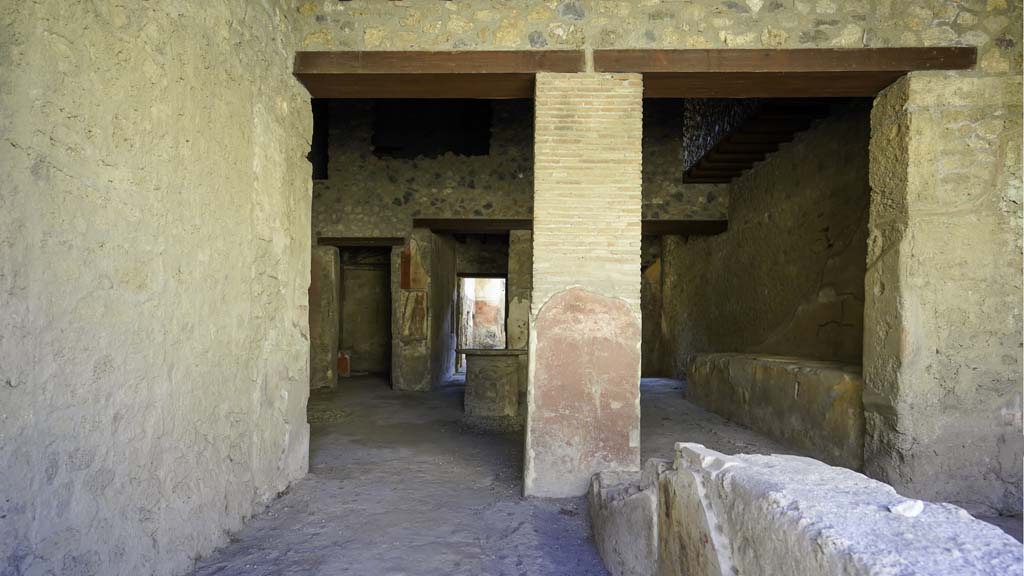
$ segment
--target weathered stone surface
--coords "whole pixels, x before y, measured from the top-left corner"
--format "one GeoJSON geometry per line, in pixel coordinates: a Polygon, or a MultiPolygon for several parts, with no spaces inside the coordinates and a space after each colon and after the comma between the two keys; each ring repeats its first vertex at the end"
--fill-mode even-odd
{"type": "Polygon", "coordinates": [[[664,551],[666,545],[677,545],[689,561],[683,571],[664,554],[660,557],[659,574],[733,574],[856,575],[891,574],[924,575],[945,574],[970,575],[1009,574],[1019,569],[1023,559],[1020,543],[997,528],[970,517],[964,510],[948,504],[924,503],[916,517],[901,513],[908,501],[886,485],[849,470],[826,465],[811,459],[792,456],[727,456],[695,444],[678,444],[674,469],[662,475],[661,509],[672,511],[661,519],[680,527],[688,525],[695,529],[673,532],[665,526],[659,532],[664,551]],[[688,504],[703,509],[706,526],[686,515],[688,504]],[[717,557],[717,562],[704,560],[699,572],[692,560],[717,557]],[[675,535],[683,538],[675,543],[669,540],[675,535]]]}
{"type": "Polygon", "coordinates": [[[398,313],[394,315],[394,337],[392,353],[392,387],[397,390],[416,391],[429,390],[432,384],[431,369],[432,365],[430,333],[430,285],[431,255],[433,244],[433,233],[424,229],[413,229],[404,248],[392,252],[397,253],[401,268],[399,282],[393,285],[393,294],[397,295],[398,313]]]}
{"type": "MultiPolygon", "coordinates": [[[[459,156],[449,153],[442,156],[410,159],[378,157],[372,153],[373,105],[351,101],[332,107],[328,179],[314,181],[313,226],[319,236],[406,236],[410,231],[413,218],[530,218],[533,213],[533,150],[531,106],[527,103],[495,101],[489,154],[481,156],[459,156]]],[[[645,124],[643,181],[644,217],[658,219],[688,218],[709,219],[724,218],[728,196],[726,186],[682,184],[679,168],[683,138],[679,120],[682,110],[677,100],[666,104],[652,104],[651,118],[645,124]]]]}
{"type": "Polygon", "coordinates": [[[922,498],[950,501],[980,514],[1020,512],[1024,437],[1022,433],[1022,307],[1021,78],[974,78],[915,73],[891,86],[878,97],[872,114],[870,231],[865,316],[864,404],[868,416],[864,471],[895,486],[902,493],[922,498]]]}
{"type": "Polygon", "coordinates": [[[884,574],[931,576],[936,574],[983,575],[1017,573],[1024,558],[1020,544],[998,528],[974,519],[961,508],[947,504],[904,499],[889,486],[844,468],[832,467],[812,459],[793,456],[725,455],[696,444],[676,443],[676,457],[671,467],[657,461],[648,461],[643,478],[637,481],[638,474],[604,473],[595,477],[591,498],[596,540],[606,566],[612,574],[655,574],[665,576],[768,574],[864,576],[884,574]],[[632,524],[638,537],[657,538],[656,569],[647,569],[647,556],[637,556],[649,542],[622,542],[608,538],[632,524]],[[652,501],[658,511],[653,528],[649,528],[646,512],[652,501]]]}
{"type": "Polygon", "coordinates": [[[667,461],[649,460],[642,471],[604,471],[594,475],[588,494],[590,516],[596,545],[611,576],[642,576],[654,574],[658,561],[658,477],[671,464],[667,461]]]}
{"type": "Polygon", "coordinates": [[[688,372],[687,398],[702,407],[763,433],[804,454],[810,455],[834,465],[860,470],[863,465],[864,427],[864,411],[862,401],[863,382],[859,366],[786,357],[733,354],[695,355],[688,372]]]}
{"type": "Polygon", "coordinates": [[[453,322],[455,315],[457,271],[456,244],[452,237],[432,234],[430,291],[429,295],[430,307],[429,314],[431,366],[430,371],[431,385],[436,388],[448,381],[455,370],[456,327],[453,322]]]}
{"type": "Polygon", "coordinates": [[[806,48],[972,45],[979,47],[979,69],[990,74],[1021,73],[1021,3],[1005,0],[970,1],[938,0],[925,2],[810,0],[787,1],[775,0],[695,0],[684,2],[639,2],[632,0],[582,0],[555,3],[549,0],[525,0],[497,5],[493,0],[462,0],[456,4],[428,2],[382,3],[375,0],[304,0],[297,10],[296,27],[305,50],[443,50],[561,48],[806,48]]]}
{"type": "Polygon", "coordinates": [[[466,353],[467,362],[464,407],[467,422],[476,427],[491,430],[504,431],[521,429],[523,423],[520,410],[520,358],[526,354],[500,350],[466,353]]]}
{"type": "Polygon", "coordinates": [[[869,111],[862,104],[838,109],[732,183],[728,232],[712,237],[664,237],[662,241],[662,328],[663,374],[679,377],[685,373],[693,353],[736,352],[793,356],[855,364],[862,362],[864,279],[867,245],[869,111]]]}
{"type": "Polygon", "coordinates": [[[311,281],[309,290],[310,370],[310,388],[333,387],[337,385],[338,371],[339,330],[340,326],[339,314],[340,310],[339,303],[340,262],[338,249],[330,246],[314,246],[312,250],[311,273],[311,281]]]}
{"type": "Polygon", "coordinates": [[[643,202],[642,213],[644,219],[683,219],[716,220],[727,218],[730,185],[683,183],[682,171],[687,153],[694,146],[688,141],[693,138],[683,120],[685,101],[670,99],[666,100],[649,99],[644,102],[642,146],[643,160],[642,171],[643,202]]]}
{"type": "Polygon", "coordinates": [[[428,315],[428,309],[427,292],[422,290],[412,291],[403,290],[401,294],[401,328],[400,337],[403,342],[423,341],[427,338],[428,315]]]}
{"type": "Polygon", "coordinates": [[[309,386],[310,170],[306,157],[311,129],[308,94],[293,78],[290,36],[284,2],[103,2],[44,0],[0,3],[0,299],[0,571],[9,574],[167,575],[184,573],[197,557],[228,541],[226,534],[305,471],[309,447],[305,409],[309,386]]]}
{"type": "Polygon", "coordinates": [[[592,474],[604,469],[639,469],[639,348],[640,328],[635,315],[625,302],[577,289],[570,289],[551,298],[535,319],[532,367],[532,386],[529,391],[528,434],[525,483],[527,494],[542,496],[571,496],[585,493],[592,474]]]}
{"type": "Polygon", "coordinates": [[[527,350],[529,337],[530,296],[532,289],[532,232],[528,230],[515,230],[510,232],[507,271],[507,289],[508,309],[506,330],[507,336],[507,347],[510,349],[527,350]]]}

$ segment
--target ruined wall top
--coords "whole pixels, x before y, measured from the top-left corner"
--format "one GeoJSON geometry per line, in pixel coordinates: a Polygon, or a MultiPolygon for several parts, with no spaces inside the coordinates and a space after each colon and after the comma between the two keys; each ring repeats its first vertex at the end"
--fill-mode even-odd
{"type": "Polygon", "coordinates": [[[678,49],[693,48],[764,48],[953,46],[970,45],[979,47],[978,69],[985,74],[1022,73],[1020,0],[523,0],[348,0],[295,0],[297,14],[292,20],[300,50],[442,50],[624,48],[678,49]]]}

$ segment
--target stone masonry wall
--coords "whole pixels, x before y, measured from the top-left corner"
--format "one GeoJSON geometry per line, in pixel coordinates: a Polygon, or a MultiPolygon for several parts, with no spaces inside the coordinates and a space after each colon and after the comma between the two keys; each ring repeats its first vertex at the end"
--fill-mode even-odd
{"type": "Polygon", "coordinates": [[[228,541],[226,534],[307,470],[308,438],[305,409],[309,383],[307,292],[310,282],[310,169],[306,157],[311,126],[308,95],[291,76],[292,52],[287,20],[296,14],[274,2],[103,2],[42,0],[0,3],[0,347],[0,572],[7,574],[124,575],[184,573],[195,558],[228,541]]]}
{"type": "Polygon", "coordinates": [[[862,351],[864,284],[868,201],[868,153],[869,126],[867,105],[856,104],[835,110],[833,116],[820,122],[733,182],[728,231],[718,236],[663,239],[663,295],[661,329],[666,374],[684,375],[691,354],[703,352],[754,352],[860,364],[862,351]]]}
{"type": "Polygon", "coordinates": [[[1022,226],[1021,151],[1022,86],[1020,77],[979,79],[915,73],[891,86],[877,97],[871,120],[871,200],[865,316],[864,399],[866,415],[865,472],[914,497],[953,502],[975,513],[1020,513],[1024,445],[1022,433],[1022,226]]]}
{"type": "Polygon", "coordinates": [[[803,48],[978,45],[980,70],[984,74],[1020,74],[1022,67],[1021,42],[1021,2],[1010,0],[700,0],[654,2],[630,0],[476,0],[381,2],[377,0],[303,0],[297,7],[301,50],[440,50],[613,48],[803,48]]]}
{"type": "Polygon", "coordinates": [[[568,496],[584,494],[591,474],[603,469],[639,469],[640,286],[642,81],[639,75],[583,74],[538,74],[536,90],[535,169],[535,212],[533,236],[533,278],[525,472],[525,493],[540,496],[568,496]]]}
{"type": "Polygon", "coordinates": [[[328,180],[314,182],[314,232],[322,236],[407,236],[412,229],[412,218],[529,218],[532,211],[532,104],[527,101],[494,102],[490,154],[483,156],[459,156],[449,153],[439,157],[407,159],[375,157],[372,143],[373,105],[366,101],[342,101],[331,103],[328,180]]]}
{"type": "MultiPolygon", "coordinates": [[[[530,101],[494,101],[490,153],[484,156],[458,156],[449,153],[435,158],[419,157],[414,159],[380,158],[373,155],[372,134],[374,107],[369,101],[335,101],[330,105],[329,179],[314,182],[313,218],[314,233],[323,236],[408,236],[414,218],[485,218],[512,219],[531,218],[533,211],[533,107],[530,101]]],[[[724,219],[728,197],[726,186],[682,184],[683,135],[681,129],[682,101],[645,101],[651,113],[644,125],[644,155],[646,162],[643,175],[644,219],[724,219]]]]}

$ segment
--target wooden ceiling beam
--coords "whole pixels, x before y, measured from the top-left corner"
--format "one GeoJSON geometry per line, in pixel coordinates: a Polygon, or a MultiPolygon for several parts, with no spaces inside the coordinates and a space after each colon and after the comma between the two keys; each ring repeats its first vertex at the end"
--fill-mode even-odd
{"type": "Polygon", "coordinates": [[[585,70],[585,56],[582,50],[530,50],[526,51],[459,51],[437,52],[405,51],[373,51],[297,52],[294,63],[294,74],[314,98],[533,98],[536,72],[581,72],[585,70]]]}
{"type": "Polygon", "coordinates": [[[413,228],[425,228],[435,232],[470,234],[489,234],[506,233],[512,230],[532,230],[532,219],[500,219],[478,218],[414,218],[413,223],[413,228]]]}
{"type": "Polygon", "coordinates": [[[707,98],[802,97],[862,97],[873,96],[904,74],[917,70],[958,70],[971,68],[976,64],[977,50],[973,47],[911,47],[903,48],[794,49],[790,50],[755,49],[594,50],[594,68],[600,72],[638,72],[644,75],[645,96],[652,98],[672,98],[695,97],[707,98]]]}
{"type": "Polygon", "coordinates": [[[850,72],[906,72],[914,70],[947,70],[972,68],[976,61],[976,47],[910,47],[906,48],[835,48],[785,49],[682,49],[674,50],[626,49],[594,50],[594,69],[599,72],[687,73],[787,73],[850,72]]]}
{"type": "MultiPolygon", "coordinates": [[[[600,72],[627,72],[644,74],[645,96],[655,98],[708,97],[736,98],[769,97],[834,97],[873,96],[907,72],[918,70],[967,70],[976,64],[977,50],[973,47],[912,47],[906,48],[797,49],[781,50],[749,49],[594,50],[594,70],[600,72]]],[[[521,50],[517,51],[348,51],[296,52],[294,74],[315,98],[532,98],[536,72],[585,72],[586,68],[583,50],[521,50]]]]}

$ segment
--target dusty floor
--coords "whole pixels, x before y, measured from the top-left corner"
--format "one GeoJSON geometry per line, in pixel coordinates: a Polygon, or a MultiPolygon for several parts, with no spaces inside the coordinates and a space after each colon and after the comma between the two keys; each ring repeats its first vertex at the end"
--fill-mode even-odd
{"type": "MultiPolygon", "coordinates": [[[[521,498],[522,439],[517,435],[481,435],[461,425],[462,386],[456,384],[428,394],[396,394],[382,378],[364,377],[347,380],[339,391],[311,395],[308,414],[312,428],[310,473],[232,537],[232,543],[199,562],[194,575],[265,575],[350,574],[392,576],[450,574],[482,575],[606,574],[590,538],[584,499],[544,500],[521,498]]],[[[676,440],[694,441],[726,453],[792,452],[764,437],[700,409],[684,399],[682,382],[649,378],[642,383],[642,458],[671,457],[676,440]]],[[[1020,540],[1020,519],[1002,519],[1002,528],[1014,528],[1020,540]]]]}

